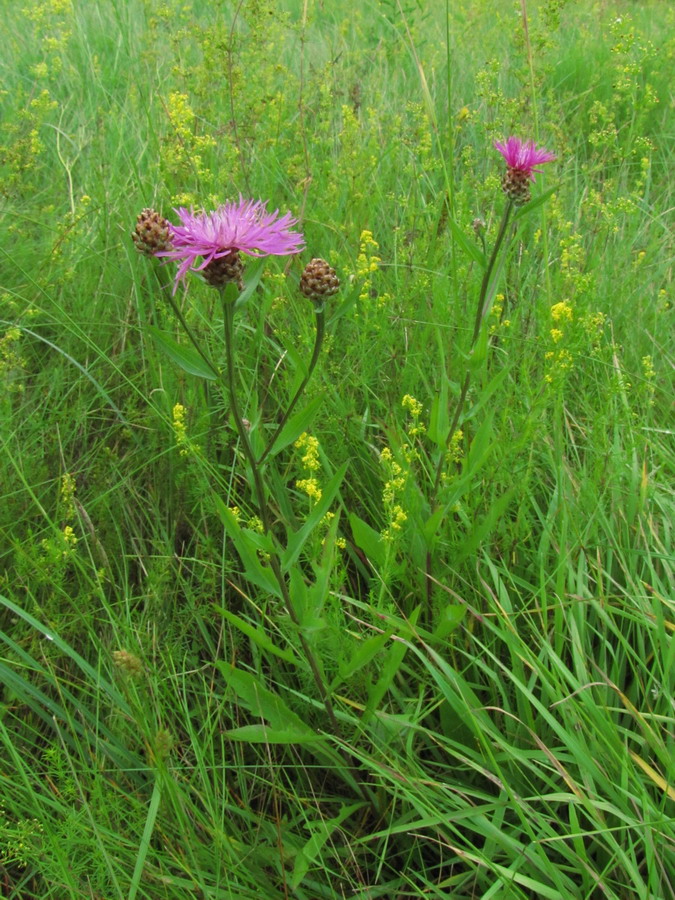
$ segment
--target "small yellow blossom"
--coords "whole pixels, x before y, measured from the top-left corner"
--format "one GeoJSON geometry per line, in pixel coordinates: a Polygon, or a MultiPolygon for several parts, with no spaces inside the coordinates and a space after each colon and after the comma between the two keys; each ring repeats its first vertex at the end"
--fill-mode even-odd
{"type": "Polygon", "coordinates": [[[296,449],[306,451],[302,457],[301,462],[304,468],[310,471],[315,471],[320,468],[319,453],[319,442],[317,438],[305,432],[304,431],[294,444],[296,449]]]}
{"type": "Polygon", "coordinates": [[[463,445],[464,435],[462,429],[458,429],[454,433],[448,445],[447,454],[446,456],[447,460],[457,464],[461,461],[464,455],[463,445]]]}
{"type": "Polygon", "coordinates": [[[422,403],[409,394],[405,394],[402,400],[402,405],[410,414],[413,420],[407,430],[410,437],[418,436],[425,433],[426,429],[425,425],[419,421],[423,408],[422,403]]]}
{"type": "Polygon", "coordinates": [[[253,516],[248,519],[247,526],[250,530],[254,531],[260,534],[264,534],[264,525],[261,519],[257,516],[253,516]]]}
{"type": "Polygon", "coordinates": [[[301,479],[296,482],[296,487],[301,491],[305,493],[309,498],[315,502],[317,502],[321,499],[322,491],[316,478],[310,477],[311,478],[301,479]]]}
{"type": "Polygon", "coordinates": [[[573,311],[571,306],[567,300],[564,300],[553,305],[549,311],[554,322],[571,322],[573,318],[573,311]]]}
{"type": "Polygon", "coordinates": [[[31,69],[31,73],[35,79],[43,79],[48,77],[49,73],[49,69],[47,63],[42,61],[33,66],[31,69]]]}
{"type": "Polygon", "coordinates": [[[571,369],[573,365],[573,358],[571,353],[566,349],[560,349],[556,351],[548,351],[545,355],[545,359],[550,365],[549,369],[543,378],[547,383],[551,384],[560,376],[571,369]]]}
{"type": "Polygon", "coordinates": [[[187,431],[185,423],[186,409],[182,404],[178,403],[174,405],[172,412],[173,416],[172,425],[176,442],[179,448],[179,452],[181,456],[189,456],[187,431]]]}
{"type": "Polygon", "coordinates": [[[61,478],[60,493],[60,499],[64,508],[63,513],[63,517],[70,520],[74,515],[74,498],[76,491],[76,484],[74,476],[69,473],[64,473],[61,478]]]}
{"type": "Polygon", "coordinates": [[[421,415],[423,407],[422,403],[409,394],[405,394],[402,400],[402,407],[410,412],[413,417],[417,418],[421,415]]]}
{"type": "Polygon", "coordinates": [[[315,474],[321,467],[319,456],[320,445],[317,438],[303,432],[294,444],[295,448],[304,452],[301,458],[301,465],[310,476],[296,481],[296,488],[308,496],[311,501],[316,502],[321,499],[322,493],[318,480],[315,474]]]}
{"type": "Polygon", "coordinates": [[[357,258],[355,276],[362,281],[360,295],[360,300],[366,300],[370,297],[370,293],[372,288],[372,276],[378,270],[381,259],[376,253],[379,249],[379,245],[374,239],[371,231],[365,230],[361,233],[360,239],[359,254],[357,258]]]}
{"type": "Polygon", "coordinates": [[[407,480],[407,474],[402,467],[394,458],[390,448],[384,447],[380,454],[380,461],[385,471],[387,477],[383,487],[382,499],[386,514],[388,524],[382,532],[382,538],[386,541],[392,541],[398,532],[400,532],[403,524],[407,519],[407,515],[398,498],[405,488],[407,480]]]}

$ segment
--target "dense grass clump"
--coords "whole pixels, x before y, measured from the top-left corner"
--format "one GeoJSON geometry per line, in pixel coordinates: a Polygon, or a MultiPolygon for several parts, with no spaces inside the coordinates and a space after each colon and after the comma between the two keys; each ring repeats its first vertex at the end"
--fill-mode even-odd
{"type": "Polygon", "coordinates": [[[666,3],[578,1],[417,3],[412,0],[187,2],[43,0],[5,3],[0,130],[0,380],[3,502],[0,506],[0,893],[8,900],[177,900],[441,898],[472,900],[667,900],[675,894],[675,609],[672,596],[672,184],[671,97],[675,16],[666,3]],[[213,209],[242,195],[298,217],[307,247],[299,256],[243,257],[246,288],[235,309],[192,273],[173,295],[175,264],[139,254],[130,236],[140,210],[151,207],[177,225],[176,208],[213,209]],[[556,152],[531,187],[532,199],[505,215],[504,161],[493,145],[513,134],[556,152]],[[315,297],[302,270],[312,257],[324,260],[313,273],[336,271],[342,288],[315,297]]]}

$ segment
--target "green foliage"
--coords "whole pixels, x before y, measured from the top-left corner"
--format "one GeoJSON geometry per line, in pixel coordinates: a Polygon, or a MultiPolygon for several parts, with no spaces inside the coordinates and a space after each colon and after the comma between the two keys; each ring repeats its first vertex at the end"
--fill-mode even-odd
{"type": "MultiPolygon", "coordinates": [[[[672,593],[672,251],[666,213],[673,207],[668,121],[675,22],[668,4],[548,0],[527,4],[528,32],[510,2],[245,3],[41,0],[31,5],[5,1],[0,180],[3,244],[0,266],[0,381],[3,502],[0,506],[0,885],[7,900],[381,897],[664,900],[673,894],[673,710],[675,651],[672,593]],[[172,269],[136,254],[129,235],[141,207],[213,206],[240,193],[301,215],[309,256],[323,256],[338,270],[343,289],[326,307],[327,330],[317,369],[263,464],[271,527],[266,534],[224,386],[223,316],[214,292],[195,278],[171,300],[172,269]],[[493,277],[478,343],[472,340],[476,302],[504,207],[495,141],[511,134],[535,138],[559,157],[533,185],[533,200],[513,216],[513,235],[493,277]],[[296,615],[286,605],[272,561],[278,560],[296,615]],[[468,370],[470,378],[459,422],[452,424],[468,370]]],[[[297,290],[299,264],[269,260],[247,267],[248,291],[236,311],[237,391],[258,459],[307,373],[315,332],[314,312],[297,290]]]]}

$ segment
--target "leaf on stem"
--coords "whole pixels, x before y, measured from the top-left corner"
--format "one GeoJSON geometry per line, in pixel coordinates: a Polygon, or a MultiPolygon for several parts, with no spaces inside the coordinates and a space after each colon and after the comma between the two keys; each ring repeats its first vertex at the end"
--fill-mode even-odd
{"type": "Polygon", "coordinates": [[[175,363],[188,374],[213,381],[217,379],[216,373],[192,347],[183,346],[179,344],[169,335],[152,325],[145,325],[146,330],[151,336],[159,348],[175,363]]]}

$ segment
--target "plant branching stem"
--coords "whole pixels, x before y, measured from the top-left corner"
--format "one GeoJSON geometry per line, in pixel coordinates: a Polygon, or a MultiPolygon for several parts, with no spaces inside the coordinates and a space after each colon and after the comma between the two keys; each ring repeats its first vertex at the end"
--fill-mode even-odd
{"type": "MultiPolygon", "coordinates": [[[[246,427],[243,421],[237,400],[234,349],[234,304],[223,297],[224,329],[226,356],[226,371],[231,409],[244,454],[251,469],[258,508],[265,534],[271,534],[271,525],[269,512],[260,465],[256,460],[246,427]]],[[[332,703],[325,686],[318,664],[310,647],[300,629],[301,623],[290,596],[288,585],[281,570],[278,558],[270,554],[270,565],[277,581],[285,604],[291,619],[297,628],[304,653],[311,670],[322,701],[336,734],[339,730],[332,703]]]]}
{"type": "MultiPolygon", "coordinates": [[[[272,537],[270,517],[260,465],[257,461],[238,404],[236,392],[236,377],[234,347],[234,303],[228,300],[221,290],[221,296],[223,309],[226,358],[226,377],[229,393],[231,410],[243,451],[252,472],[257,503],[265,534],[272,537]]],[[[296,628],[302,648],[335,736],[339,736],[340,730],[331,699],[324,682],[319,665],[309,644],[301,629],[302,625],[291,598],[288,584],[281,569],[279,558],[273,552],[270,556],[270,566],[280,589],[281,594],[291,619],[296,628]]],[[[360,784],[358,773],[349,761],[345,760],[352,776],[365,801],[377,808],[365,785],[360,784]]]]}
{"type": "Polygon", "coordinates": [[[315,315],[316,331],[313,351],[306,375],[295,393],[276,428],[267,446],[258,461],[258,466],[262,465],[272,449],[281,432],[288,421],[297,403],[305,389],[312,375],[318,361],[325,331],[325,310],[323,306],[315,308],[315,315]]]}

